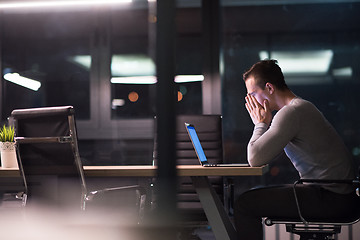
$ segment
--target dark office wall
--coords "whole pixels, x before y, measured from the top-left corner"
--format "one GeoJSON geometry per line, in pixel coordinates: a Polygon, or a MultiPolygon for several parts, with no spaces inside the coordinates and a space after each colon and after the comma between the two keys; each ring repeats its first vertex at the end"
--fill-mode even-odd
{"type": "MultiPolygon", "coordinates": [[[[223,9],[223,48],[225,67],[223,79],[223,108],[226,158],[241,162],[246,161],[246,146],[252,132],[252,123],[244,106],[246,90],[241,76],[251,65],[259,60],[259,51],[295,51],[293,52],[329,49],[333,51],[333,57],[328,71],[320,76],[305,74],[294,76],[284,75],[291,89],[298,95],[313,102],[335,127],[352,153],[356,164],[359,164],[360,158],[359,150],[360,142],[360,115],[356,101],[357,90],[360,85],[358,60],[360,59],[360,26],[356,23],[360,22],[360,3],[341,3],[331,4],[295,4],[287,5],[227,7],[223,9]],[[332,70],[349,66],[352,70],[352,75],[347,77],[339,77],[334,75],[332,70]]],[[[282,183],[286,182],[291,183],[299,177],[285,155],[281,155],[270,167],[270,172],[261,180],[267,184],[282,183]]]]}
{"type": "MultiPolygon", "coordinates": [[[[145,8],[119,9],[91,11],[13,13],[3,12],[1,16],[1,71],[13,64],[25,72],[35,74],[45,69],[53,74],[50,78],[40,75],[40,79],[44,79],[44,88],[36,93],[13,85],[1,79],[2,103],[1,110],[3,123],[13,108],[32,107],[51,105],[70,104],[75,106],[78,119],[86,122],[77,126],[88,133],[85,140],[80,133],[80,147],[86,160],[93,164],[112,163],[142,163],[151,156],[153,142],[151,135],[137,135],[132,139],[128,139],[131,131],[141,128],[141,124],[131,120],[144,119],[151,121],[154,113],[153,99],[146,99],[145,105],[132,105],[125,111],[112,110],[113,114],[105,115],[99,103],[119,92],[117,88],[110,88],[100,91],[101,85],[110,78],[109,71],[104,75],[99,69],[109,69],[107,57],[114,53],[133,53],[150,54],[151,45],[149,32],[152,28],[149,22],[149,9],[145,8]],[[74,54],[90,54],[95,57],[98,65],[89,71],[64,61],[65,57],[74,54]],[[107,128],[106,133],[117,132],[120,139],[106,138],[99,127],[103,122],[107,128]],[[124,115],[130,124],[128,128],[112,127],[111,122],[123,120],[124,115]]],[[[334,53],[331,69],[325,78],[331,80],[327,83],[303,84],[293,82],[290,86],[296,94],[314,102],[337,129],[358,161],[360,152],[359,127],[360,120],[356,98],[359,87],[360,31],[360,3],[325,3],[321,4],[290,4],[239,6],[221,6],[221,36],[223,60],[221,64],[222,76],[222,104],[226,161],[241,162],[246,161],[246,145],[252,130],[252,124],[244,107],[245,87],[242,80],[242,73],[255,62],[259,60],[259,51],[284,50],[307,50],[332,49],[334,53]],[[352,69],[352,76],[348,78],[337,78],[331,75],[331,70],[349,65],[352,69]]],[[[200,7],[178,8],[176,14],[177,33],[176,44],[176,74],[202,74],[204,58],[203,48],[202,13],[200,7]]],[[[186,85],[187,97],[179,103],[180,113],[202,113],[202,91],[201,82],[190,86],[186,85]]],[[[279,176],[281,172],[293,171],[285,160],[279,165],[275,165],[271,179],[278,181],[289,180],[279,176]]],[[[148,98],[155,98],[154,93],[147,87],[135,88],[146,92],[148,98]]]]}

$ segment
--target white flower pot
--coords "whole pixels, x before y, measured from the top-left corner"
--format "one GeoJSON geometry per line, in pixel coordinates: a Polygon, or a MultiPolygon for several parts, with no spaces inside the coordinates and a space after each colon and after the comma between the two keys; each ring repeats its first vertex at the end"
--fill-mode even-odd
{"type": "Polygon", "coordinates": [[[4,168],[18,168],[18,166],[16,154],[15,149],[15,143],[13,142],[0,142],[1,158],[1,166],[4,168]]]}

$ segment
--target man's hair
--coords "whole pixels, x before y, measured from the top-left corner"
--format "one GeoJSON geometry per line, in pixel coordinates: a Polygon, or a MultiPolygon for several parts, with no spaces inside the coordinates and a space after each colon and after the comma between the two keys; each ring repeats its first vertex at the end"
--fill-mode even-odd
{"type": "Polygon", "coordinates": [[[247,71],[243,74],[243,79],[245,82],[248,78],[253,77],[255,81],[256,85],[263,89],[265,88],[266,83],[270,83],[280,90],[284,90],[289,88],[285,82],[283,74],[280,67],[278,66],[277,61],[278,60],[263,60],[256,63],[247,71]]]}

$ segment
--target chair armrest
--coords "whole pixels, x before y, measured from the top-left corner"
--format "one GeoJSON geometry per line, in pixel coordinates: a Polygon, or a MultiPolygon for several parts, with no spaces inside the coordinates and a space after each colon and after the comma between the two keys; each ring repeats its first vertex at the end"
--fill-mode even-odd
{"type": "Polygon", "coordinates": [[[25,143],[23,144],[30,143],[68,143],[73,141],[73,138],[70,136],[60,136],[58,137],[15,137],[14,139],[16,143],[25,143]]]}
{"type": "Polygon", "coordinates": [[[322,179],[300,179],[295,182],[295,184],[304,183],[312,183],[329,184],[333,183],[344,184],[359,185],[360,181],[359,182],[359,178],[355,179],[348,179],[340,180],[322,179]]]}

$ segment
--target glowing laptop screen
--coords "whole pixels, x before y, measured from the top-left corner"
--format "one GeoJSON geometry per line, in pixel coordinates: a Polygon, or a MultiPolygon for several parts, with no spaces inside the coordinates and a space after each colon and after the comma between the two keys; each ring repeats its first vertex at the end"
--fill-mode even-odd
{"type": "Polygon", "coordinates": [[[202,164],[207,163],[207,159],[205,155],[204,151],[202,147],[199,139],[195,129],[191,124],[186,124],[187,129],[192,142],[195,149],[196,153],[198,157],[202,164]]]}

